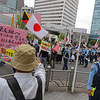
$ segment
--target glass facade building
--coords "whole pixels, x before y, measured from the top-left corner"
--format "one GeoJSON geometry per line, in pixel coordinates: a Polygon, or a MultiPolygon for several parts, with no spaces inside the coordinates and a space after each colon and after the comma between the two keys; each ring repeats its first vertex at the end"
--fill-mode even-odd
{"type": "Polygon", "coordinates": [[[93,15],[91,26],[91,30],[90,33],[93,34],[100,34],[100,0],[95,0],[95,3],[93,15]]]}
{"type": "Polygon", "coordinates": [[[17,9],[11,8],[5,5],[0,3],[0,12],[4,12],[13,13],[19,12],[17,9]]]}
{"type": "Polygon", "coordinates": [[[0,3],[6,5],[8,7],[19,10],[20,12],[21,10],[21,8],[24,7],[24,0],[0,0],[0,3]]]}
{"type": "Polygon", "coordinates": [[[8,7],[16,9],[17,7],[17,0],[6,0],[6,4],[8,7]]]}

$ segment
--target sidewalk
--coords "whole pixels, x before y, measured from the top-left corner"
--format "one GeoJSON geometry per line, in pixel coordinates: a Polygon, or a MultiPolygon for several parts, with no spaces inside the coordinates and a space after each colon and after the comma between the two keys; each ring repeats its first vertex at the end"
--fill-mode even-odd
{"type": "Polygon", "coordinates": [[[67,87],[59,87],[56,85],[52,83],[50,85],[49,91],[45,93],[45,95],[44,100],[88,100],[87,90],[85,89],[83,89],[79,88],[75,89],[74,93],[72,93],[69,91],[68,91],[67,87]]]}
{"type": "Polygon", "coordinates": [[[46,93],[44,99],[45,100],[88,100],[88,98],[87,93],[71,93],[64,91],[66,92],[58,92],[46,93]]]}

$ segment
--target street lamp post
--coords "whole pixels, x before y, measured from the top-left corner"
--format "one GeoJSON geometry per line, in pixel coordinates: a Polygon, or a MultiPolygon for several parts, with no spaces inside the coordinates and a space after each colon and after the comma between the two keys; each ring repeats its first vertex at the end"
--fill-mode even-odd
{"type": "Polygon", "coordinates": [[[75,67],[73,80],[72,87],[72,92],[74,92],[75,83],[76,77],[76,73],[78,64],[79,54],[79,53],[81,42],[82,33],[81,32],[80,37],[78,49],[78,51],[76,63],[75,67]]]}

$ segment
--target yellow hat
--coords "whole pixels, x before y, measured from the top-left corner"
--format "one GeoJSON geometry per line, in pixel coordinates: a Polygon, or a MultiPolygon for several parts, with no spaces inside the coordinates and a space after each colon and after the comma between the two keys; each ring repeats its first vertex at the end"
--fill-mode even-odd
{"type": "Polygon", "coordinates": [[[19,46],[18,46],[15,51],[15,53],[11,62],[12,67],[13,67],[18,70],[23,71],[31,71],[35,69],[38,65],[38,61],[37,63],[35,53],[36,52],[35,48],[34,48],[27,44],[23,44],[19,46]]]}

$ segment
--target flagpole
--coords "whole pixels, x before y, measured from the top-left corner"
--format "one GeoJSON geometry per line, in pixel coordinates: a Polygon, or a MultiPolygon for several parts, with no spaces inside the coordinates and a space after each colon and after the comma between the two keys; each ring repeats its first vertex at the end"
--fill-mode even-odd
{"type": "Polygon", "coordinates": [[[100,37],[100,35],[97,39],[96,43],[94,44],[97,44],[100,37]]]}
{"type": "Polygon", "coordinates": [[[20,8],[20,14],[19,23],[19,25],[20,23],[19,28],[21,28],[21,10],[20,8]]]}

